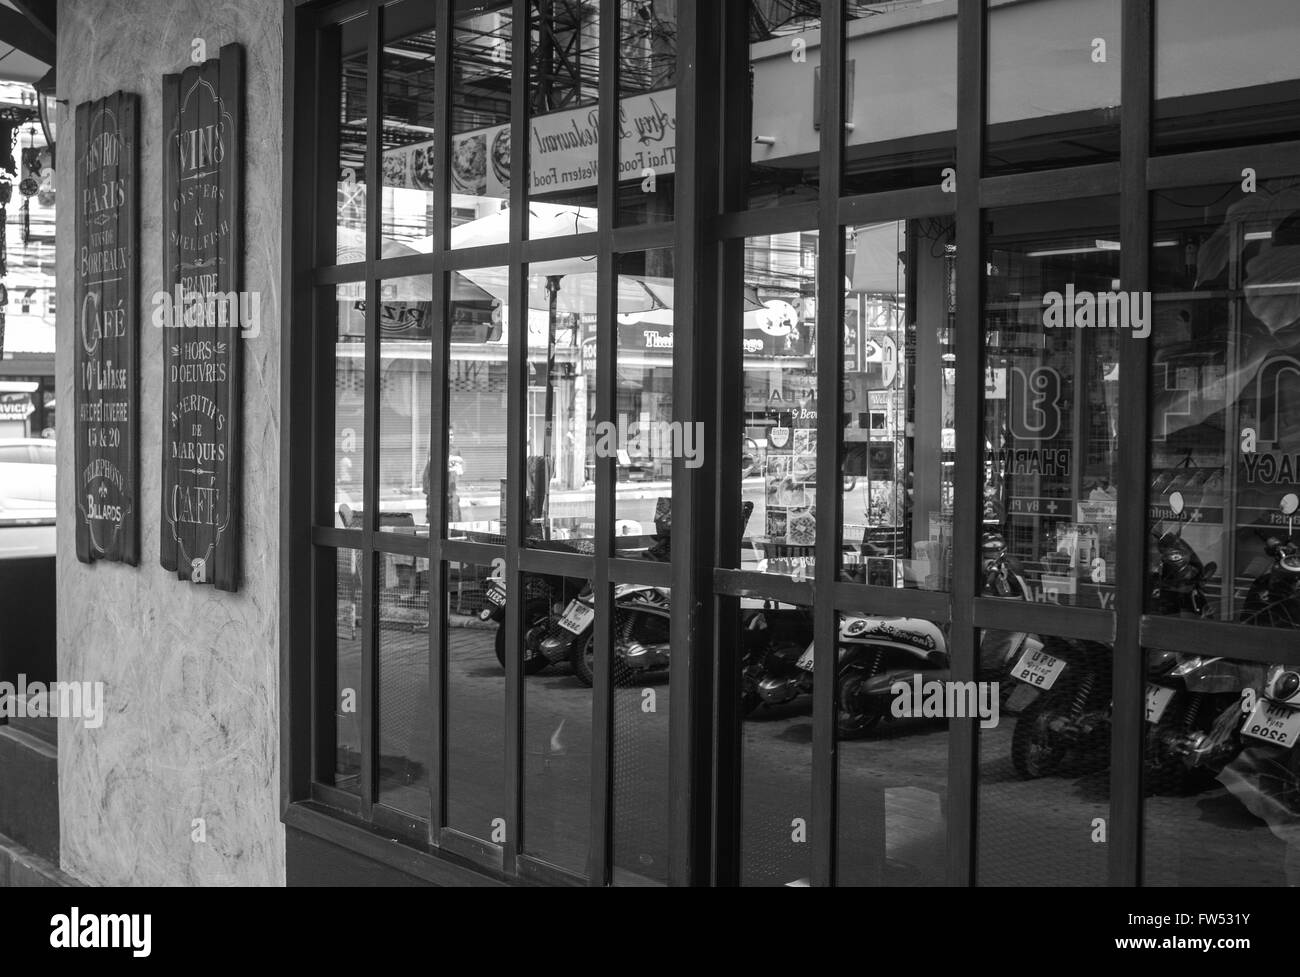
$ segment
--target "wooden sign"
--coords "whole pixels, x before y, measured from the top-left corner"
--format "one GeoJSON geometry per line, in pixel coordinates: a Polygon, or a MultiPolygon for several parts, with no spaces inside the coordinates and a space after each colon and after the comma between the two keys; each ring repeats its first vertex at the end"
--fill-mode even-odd
{"type": "Polygon", "coordinates": [[[75,318],[74,391],[76,551],[79,561],[107,560],[135,565],[139,564],[138,477],[139,186],[139,95],[121,92],[77,105],[75,117],[75,318]]]}
{"type": "Polygon", "coordinates": [[[161,564],[181,579],[236,591],[240,578],[241,308],[247,308],[243,287],[243,124],[244,53],[241,45],[224,45],[218,57],[163,79],[163,294],[153,313],[164,325],[163,368],[161,564]]]}

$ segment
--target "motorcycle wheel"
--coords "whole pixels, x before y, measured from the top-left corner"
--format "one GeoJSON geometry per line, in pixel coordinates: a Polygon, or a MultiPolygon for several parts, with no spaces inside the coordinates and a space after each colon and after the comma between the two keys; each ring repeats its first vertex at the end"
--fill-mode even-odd
{"type": "MultiPolygon", "coordinates": [[[[575,675],[583,685],[589,688],[594,686],[594,631],[588,631],[585,635],[575,641],[570,659],[575,675]]],[[[633,671],[616,658],[614,665],[614,686],[628,685],[634,677],[633,671]]]]}
{"type": "Polygon", "coordinates": [[[1011,753],[1014,768],[1022,779],[1035,779],[1053,774],[1063,762],[1066,751],[1064,746],[1053,743],[1046,725],[1048,714],[1040,699],[1021,713],[1017,721],[1012,740],[1011,753]]]}
{"type": "Polygon", "coordinates": [[[862,688],[870,678],[865,669],[856,664],[849,664],[842,667],[836,679],[836,717],[838,733],[841,739],[852,738],[864,734],[879,723],[884,714],[883,703],[879,697],[864,694],[862,688]]]}
{"type": "MultiPolygon", "coordinates": [[[[525,631],[541,623],[548,615],[548,606],[545,600],[528,601],[525,610],[525,631]]],[[[525,675],[533,675],[544,669],[549,663],[545,656],[535,650],[530,653],[526,650],[523,662],[523,671],[525,675]]],[[[495,650],[498,661],[503,669],[505,668],[505,626],[503,621],[498,627],[495,639],[495,650]]]]}

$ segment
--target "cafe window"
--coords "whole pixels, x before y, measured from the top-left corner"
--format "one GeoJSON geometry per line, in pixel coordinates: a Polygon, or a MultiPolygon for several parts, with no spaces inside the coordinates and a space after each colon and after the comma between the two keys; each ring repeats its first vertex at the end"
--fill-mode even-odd
{"type": "Polygon", "coordinates": [[[1299,199],[1283,141],[1295,136],[1289,61],[1209,54],[1285,42],[1277,3],[1244,3],[1229,25],[1206,4],[1160,0],[1151,19],[1122,18],[1119,0],[992,0],[970,7],[948,0],[754,0],[714,5],[661,0],[460,0],[445,6],[376,1],[311,7],[295,128],[313,151],[297,154],[285,424],[289,666],[288,825],[332,836],[401,872],[474,871],[500,881],[596,885],[1295,884],[1294,737],[1300,734],[1296,599],[1300,392],[1299,199]],[[1153,50],[1151,98],[1121,86],[1121,65],[1153,50]],[[1121,121],[1149,130],[1122,145],[1121,121]]]}

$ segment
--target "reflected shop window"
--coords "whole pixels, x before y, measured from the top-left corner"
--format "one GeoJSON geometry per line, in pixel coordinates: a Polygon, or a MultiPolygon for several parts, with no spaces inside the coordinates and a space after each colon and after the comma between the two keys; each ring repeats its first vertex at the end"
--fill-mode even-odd
{"type": "Polygon", "coordinates": [[[334,471],[333,488],[335,525],[340,528],[363,529],[366,502],[364,494],[365,402],[365,336],[367,325],[364,282],[338,284],[319,306],[336,317],[331,330],[334,334],[333,418],[334,471]]]}
{"type": "Polygon", "coordinates": [[[982,527],[986,595],[1098,609],[1113,609],[1116,511],[1123,474],[1117,469],[1119,343],[1147,342],[1153,331],[1149,295],[1120,292],[1117,202],[1111,197],[990,211],[986,245],[984,423],[985,451],[982,527]],[[1009,568],[1010,576],[988,573],[992,563],[1009,568]],[[992,586],[999,579],[1010,586],[992,586]]]}
{"type": "Polygon", "coordinates": [[[427,20],[427,11],[415,0],[399,0],[384,7],[384,36],[381,60],[382,90],[381,231],[383,238],[382,258],[429,251],[435,208],[435,182],[431,174],[435,110],[435,63],[436,33],[430,29],[417,30],[406,25],[427,20]]]}
{"type": "Polygon", "coordinates": [[[815,231],[799,231],[746,239],[744,250],[743,328],[740,353],[743,365],[743,408],[740,482],[743,511],[740,568],[801,578],[812,576],[816,533],[816,363],[815,336],[817,321],[816,282],[819,236],[815,231]]]}
{"type": "Polygon", "coordinates": [[[996,724],[981,723],[978,738],[978,885],[1104,885],[1108,879],[1108,847],[1104,842],[1110,815],[1112,648],[1106,644],[1045,634],[1012,633],[989,630],[980,633],[979,678],[998,689],[999,713],[996,724]]]}
{"type": "Polygon", "coordinates": [[[952,341],[955,312],[955,264],[954,225],[950,219],[926,219],[847,227],[845,249],[844,379],[840,407],[843,424],[839,452],[843,498],[841,579],[877,586],[945,590],[950,586],[951,568],[956,364],[952,341]]]}
{"type": "Polygon", "coordinates": [[[1300,179],[1261,180],[1247,193],[1241,183],[1161,191],[1154,194],[1151,269],[1155,322],[1151,343],[1150,570],[1148,613],[1211,618],[1267,627],[1300,628],[1300,603],[1290,566],[1300,566],[1295,513],[1300,472],[1300,179]]]}

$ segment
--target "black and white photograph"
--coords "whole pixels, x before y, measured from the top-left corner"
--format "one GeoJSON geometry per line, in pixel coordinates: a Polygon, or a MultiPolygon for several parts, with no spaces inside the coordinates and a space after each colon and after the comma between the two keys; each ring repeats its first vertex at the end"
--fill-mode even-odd
{"type": "Polygon", "coordinates": [[[227,911],[229,888],[257,890],[249,931],[281,936],[285,918],[269,890],[368,887],[377,900],[307,903],[359,932],[426,924],[385,890],[426,888],[855,888],[881,891],[880,931],[924,942],[964,918],[1025,952],[1241,962],[1285,944],[1284,890],[1300,880],[1300,3],[1276,0],[0,0],[0,886],[35,893],[14,933],[38,950],[166,961],[190,911],[227,911]]]}

